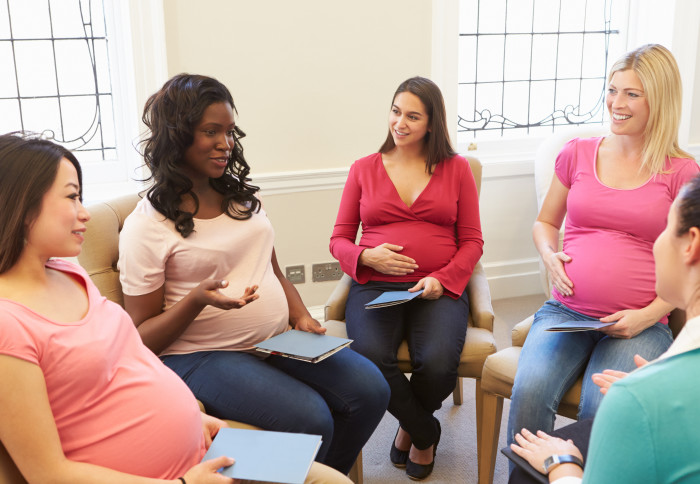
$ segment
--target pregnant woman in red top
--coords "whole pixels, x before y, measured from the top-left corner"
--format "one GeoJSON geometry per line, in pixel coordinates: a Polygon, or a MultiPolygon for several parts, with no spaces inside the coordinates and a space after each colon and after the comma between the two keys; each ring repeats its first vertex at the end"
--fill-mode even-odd
{"type": "Polygon", "coordinates": [[[441,426],[433,414],[455,386],[460,355],[466,335],[469,305],[465,289],[475,265],[481,256],[483,243],[481,234],[477,190],[468,162],[452,149],[447,131],[444,102],[438,87],[429,79],[414,77],[403,82],[394,94],[389,115],[389,133],[379,152],[357,160],[352,166],[345,186],[330,245],[331,252],[340,262],[342,270],[353,277],[346,310],[347,335],[354,340],[352,348],[372,360],[381,370],[391,388],[389,410],[400,422],[390,455],[393,465],[404,468],[411,479],[422,479],[431,474],[441,426]],[[385,291],[398,290],[421,291],[422,295],[407,303],[379,309],[365,310],[364,305],[385,291]],[[397,367],[397,351],[404,338],[408,341],[413,371],[410,381],[397,367]],[[362,232],[359,242],[354,243],[361,222],[362,232]]]}

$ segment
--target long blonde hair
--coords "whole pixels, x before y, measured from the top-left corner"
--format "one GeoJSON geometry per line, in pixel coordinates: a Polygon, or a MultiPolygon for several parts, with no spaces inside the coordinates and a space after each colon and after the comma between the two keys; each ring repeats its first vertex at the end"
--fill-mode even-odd
{"type": "Polygon", "coordinates": [[[653,174],[663,173],[666,157],[693,158],[693,156],[680,148],[678,142],[678,131],[681,117],[682,97],[682,87],[679,69],[671,52],[660,44],[646,44],[626,54],[614,63],[607,78],[609,83],[615,72],[632,69],[642,83],[649,108],[649,118],[645,127],[642,160],[642,168],[646,168],[653,174]]]}

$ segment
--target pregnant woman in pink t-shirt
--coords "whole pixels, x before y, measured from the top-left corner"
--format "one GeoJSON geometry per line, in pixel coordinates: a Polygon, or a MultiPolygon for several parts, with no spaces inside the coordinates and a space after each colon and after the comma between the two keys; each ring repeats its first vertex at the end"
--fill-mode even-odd
{"type": "Polygon", "coordinates": [[[533,238],[553,282],[552,298],[539,310],[523,347],[513,388],[508,430],[509,443],[521,429],[551,431],[559,401],[580,375],[584,375],[578,418],[588,418],[594,416],[602,396],[590,376],[606,369],[630,371],[635,367],[633,358],[636,353],[651,361],[670,347],[672,337],[667,325],[667,314],[674,308],[656,295],[652,247],[657,237],[664,229],[669,208],[681,187],[700,170],[690,154],[679,148],[677,139],[681,108],[681,83],[678,68],[672,54],[661,45],[645,45],[625,55],[613,65],[608,78],[607,105],[611,120],[611,134],[601,138],[571,140],[557,156],[553,180],[533,229],[533,238]],[[574,333],[546,332],[549,327],[569,320],[598,320],[615,323],[598,331],[574,333]],[[559,230],[566,214],[563,250],[558,249],[559,230]]]}
{"type": "Polygon", "coordinates": [[[89,215],[81,203],[81,169],[75,157],[67,150],[50,142],[7,134],[0,137],[0,224],[3,228],[0,243],[0,381],[0,439],[28,483],[93,483],[146,484],[171,483],[230,483],[234,480],[216,473],[217,468],[233,463],[227,457],[199,464],[207,446],[223,422],[200,413],[196,400],[184,383],[144,346],[124,309],[101,296],[85,271],[77,265],[52,257],[74,257],[80,252],[89,215]]]}

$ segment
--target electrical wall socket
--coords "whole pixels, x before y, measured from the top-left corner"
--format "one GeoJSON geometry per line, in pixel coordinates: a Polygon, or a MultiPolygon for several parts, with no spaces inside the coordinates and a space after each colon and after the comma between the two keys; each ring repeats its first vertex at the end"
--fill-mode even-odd
{"type": "Polygon", "coordinates": [[[315,282],[332,281],[342,279],[343,273],[338,262],[333,262],[329,263],[312,264],[312,281],[315,282]]]}
{"type": "Polygon", "coordinates": [[[285,266],[285,276],[291,283],[296,284],[301,284],[305,283],[305,269],[304,265],[297,265],[293,266],[285,266]]]}

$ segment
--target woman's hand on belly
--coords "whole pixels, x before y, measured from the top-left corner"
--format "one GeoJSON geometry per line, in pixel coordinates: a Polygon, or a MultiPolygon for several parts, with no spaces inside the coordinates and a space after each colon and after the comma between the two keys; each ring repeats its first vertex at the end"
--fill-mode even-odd
{"type": "Polygon", "coordinates": [[[574,292],[573,290],[574,284],[568,276],[565,269],[565,263],[571,262],[572,258],[563,252],[554,252],[542,259],[550,276],[550,280],[559,293],[565,296],[572,296],[574,292]]]}
{"type": "Polygon", "coordinates": [[[389,275],[404,275],[412,273],[418,266],[412,258],[398,254],[404,247],[388,243],[384,243],[371,249],[364,249],[360,255],[359,260],[360,264],[371,268],[381,273],[389,275]]]}
{"type": "Polygon", "coordinates": [[[218,280],[208,279],[203,281],[193,290],[196,301],[205,306],[210,305],[224,310],[237,309],[242,307],[254,301],[259,297],[256,293],[258,286],[246,287],[243,295],[239,298],[232,298],[223,294],[218,290],[228,286],[228,281],[224,280],[218,280]]]}
{"type": "Polygon", "coordinates": [[[418,281],[415,286],[414,286],[407,291],[414,292],[423,289],[424,292],[418,297],[431,300],[437,299],[444,294],[444,289],[442,285],[436,278],[428,276],[418,281]]]}
{"type": "Polygon", "coordinates": [[[297,320],[292,322],[293,328],[297,330],[319,334],[325,334],[326,328],[322,327],[320,323],[316,320],[309,316],[304,315],[297,320]]]}

